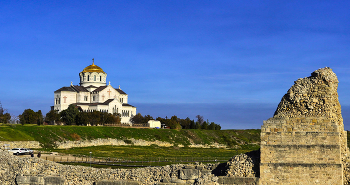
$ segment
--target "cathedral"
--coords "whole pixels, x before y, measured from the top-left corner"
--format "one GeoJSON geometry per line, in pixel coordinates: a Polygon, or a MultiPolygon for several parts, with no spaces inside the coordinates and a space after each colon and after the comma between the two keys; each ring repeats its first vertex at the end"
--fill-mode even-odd
{"type": "Polygon", "coordinates": [[[93,60],[92,65],[87,66],[83,71],[79,73],[80,81],[79,85],[73,85],[72,81],[70,86],[61,88],[55,91],[54,92],[54,106],[51,108],[60,112],[63,110],[67,109],[70,104],[73,104],[81,108],[83,111],[88,112],[96,111],[112,113],[119,113],[121,117],[121,124],[127,124],[132,125],[130,118],[136,115],[136,108],[128,103],[128,96],[120,87],[116,88],[112,87],[110,83],[107,86],[106,81],[107,75],[101,68],[94,64],[94,58],[93,60]]]}

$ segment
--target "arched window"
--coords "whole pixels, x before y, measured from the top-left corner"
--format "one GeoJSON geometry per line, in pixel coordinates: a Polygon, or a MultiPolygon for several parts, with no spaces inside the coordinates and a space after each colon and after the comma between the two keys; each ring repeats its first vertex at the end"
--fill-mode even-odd
{"type": "Polygon", "coordinates": [[[89,74],[87,77],[87,81],[89,81],[89,74]]]}
{"type": "Polygon", "coordinates": [[[94,75],[94,81],[96,81],[96,75],[94,75]]]}
{"type": "Polygon", "coordinates": [[[100,81],[102,81],[102,76],[100,76],[100,81]]]}

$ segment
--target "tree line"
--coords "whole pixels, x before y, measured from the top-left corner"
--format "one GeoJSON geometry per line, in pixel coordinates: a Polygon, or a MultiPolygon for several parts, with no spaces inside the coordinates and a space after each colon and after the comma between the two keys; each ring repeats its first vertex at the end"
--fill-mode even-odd
{"type": "MultiPolygon", "coordinates": [[[[63,123],[67,125],[92,125],[117,124],[121,124],[121,115],[116,113],[112,114],[110,113],[97,111],[89,112],[85,112],[79,107],[72,104],[67,108],[59,113],[55,110],[49,111],[44,118],[40,109],[36,112],[31,109],[25,109],[22,114],[18,116],[19,121],[22,125],[27,124],[32,124],[43,125],[44,123],[48,124],[52,124],[54,123],[59,124],[63,123]]],[[[142,116],[142,114],[138,113],[129,120],[134,124],[146,124],[150,120],[156,120],[160,121],[162,125],[167,127],[171,129],[193,129],[216,130],[220,130],[221,126],[213,122],[204,121],[203,116],[199,115],[196,116],[196,121],[189,118],[181,119],[174,115],[170,118],[166,117],[164,118],[158,117],[155,119],[149,115],[142,116]]],[[[9,123],[11,119],[11,115],[2,106],[0,101],[0,123],[9,123]]]]}
{"type": "Polygon", "coordinates": [[[1,102],[0,103],[0,123],[9,123],[11,118],[11,116],[7,111],[7,110],[3,108],[1,102]]]}
{"type": "Polygon", "coordinates": [[[68,108],[64,110],[59,113],[55,110],[50,110],[46,115],[44,119],[41,112],[42,111],[35,112],[31,109],[27,109],[19,116],[21,124],[35,124],[42,125],[44,122],[48,124],[52,124],[54,123],[58,124],[63,123],[67,125],[88,125],[111,124],[121,124],[121,119],[119,114],[112,114],[105,112],[96,111],[90,112],[84,112],[81,108],[71,104],[68,108]]]}
{"type": "MultiPolygon", "coordinates": [[[[168,120],[168,117],[164,118],[158,117],[154,119],[160,121],[162,125],[164,125],[170,128],[171,129],[195,129],[216,130],[220,130],[221,126],[220,125],[213,122],[209,122],[209,120],[205,121],[204,122],[203,116],[198,115],[196,116],[197,120],[197,121],[192,120],[189,118],[181,119],[174,115],[170,118],[168,120]]],[[[133,124],[139,124],[146,123],[150,120],[154,120],[153,118],[152,116],[148,115],[143,116],[139,113],[130,119],[133,124]]]]}

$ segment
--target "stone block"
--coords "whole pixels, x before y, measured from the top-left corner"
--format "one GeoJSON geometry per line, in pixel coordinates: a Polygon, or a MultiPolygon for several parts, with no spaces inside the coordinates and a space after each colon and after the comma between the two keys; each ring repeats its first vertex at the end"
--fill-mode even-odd
{"type": "Polygon", "coordinates": [[[161,180],[163,181],[161,182],[166,183],[170,183],[171,181],[172,180],[168,178],[165,178],[161,180]]]}
{"type": "Polygon", "coordinates": [[[210,170],[202,170],[200,171],[202,175],[208,175],[212,173],[212,171],[210,170]]]}
{"type": "Polygon", "coordinates": [[[182,184],[186,184],[186,181],[180,180],[182,179],[172,178],[171,181],[171,183],[182,184]]]}
{"type": "Polygon", "coordinates": [[[44,177],[44,179],[45,185],[63,185],[65,181],[65,179],[61,177],[55,176],[46,176],[48,177],[44,177]]]}
{"type": "Polygon", "coordinates": [[[179,170],[179,178],[183,180],[192,180],[198,178],[200,174],[199,175],[199,170],[195,169],[183,169],[179,170]]]}
{"type": "Polygon", "coordinates": [[[260,178],[248,177],[219,177],[218,182],[220,184],[240,185],[258,185],[259,179],[260,178]]]}
{"type": "Polygon", "coordinates": [[[16,178],[16,184],[21,185],[43,185],[45,184],[44,179],[43,177],[29,176],[18,175],[16,178]]]}

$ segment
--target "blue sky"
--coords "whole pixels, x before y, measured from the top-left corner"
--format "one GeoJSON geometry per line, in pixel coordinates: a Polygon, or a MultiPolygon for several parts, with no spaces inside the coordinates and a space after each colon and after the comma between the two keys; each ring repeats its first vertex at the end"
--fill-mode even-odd
{"type": "Polygon", "coordinates": [[[0,102],[13,115],[21,114],[24,109],[42,110],[45,114],[53,103],[53,92],[61,87],[79,83],[79,73],[95,59],[95,63],[108,74],[107,79],[115,88],[119,85],[129,96],[129,103],[137,107],[137,111],[144,115],[149,114],[156,118],[175,115],[184,118],[188,116],[192,119],[198,114],[221,125],[225,129],[248,128],[260,128],[262,121],[272,117],[277,106],[282,97],[298,78],[306,77],[319,68],[329,66],[336,73],[340,82],[338,90],[340,102],[342,106],[345,128],[350,130],[350,121],[345,113],[350,112],[350,72],[349,56],[350,42],[350,1],[276,1],[224,0],[210,1],[203,0],[115,1],[80,1],[0,1],[0,54],[1,58],[0,77],[0,102]]]}

